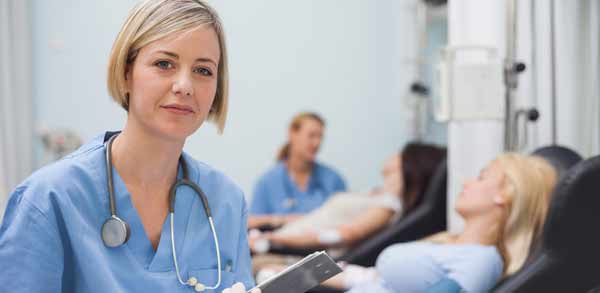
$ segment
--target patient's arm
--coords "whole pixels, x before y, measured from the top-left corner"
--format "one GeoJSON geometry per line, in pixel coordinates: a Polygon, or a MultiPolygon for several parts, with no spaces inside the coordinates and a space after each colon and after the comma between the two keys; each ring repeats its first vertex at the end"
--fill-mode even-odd
{"type": "Polygon", "coordinates": [[[322,243],[319,240],[318,233],[314,231],[305,231],[307,232],[297,234],[281,235],[274,233],[268,234],[267,237],[271,243],[293,248],[301,248],[320,247],[324,247],[322,243]]]}
{"type": "Polygon", "coordinates": [[[359,216],[355,218],[352,222],[341,225],[335,229],[339,234],[341,239],[341,243],[336,243],[336,245],[326,244],[322,242],[317,231],[308,231],[303,233],[290,235],[278,235],[276,232],[268,236],[272,243],[295,248],[315,247],[338,246],[346,246],[351,245],[361,240],[383,228],[389,221],[394,213],[391,209],[378,207],[368,209],[359,216]]]}
{"type": "Polygon", "coordinates": [[[345,286],[344,280],[345,276],[344,277],[344,272],[341,273],[336,275],[332,277],[321,283],[321,286],[323,286],[340,290],[345,290],[350,289],[345,286]]]}
{"type": "Polygon", "coordinates": [[[248,229],[254,229],[259,228],[263,226],[279,227],[287,223],[298,219],[303,216],[294,214],[292,215],[256,215],[252,216],[252,215],[248,217],[248,229]]]}
{"type": "Polygon", "coordinates": [[[351,222],[338,227],[338,229],[345,245],[352,245],[362,240],[385,227],[393,216],[394,211],[387,208],[377,207],[375,208],[371,208],[367,210],[351,222]]]}
{"type": "Polygon", "coordinates": [[[346,290],[361,284],[370,283],[376,282],[379,278],[377,271],[374,267],[364,267],[355,265],[351,265],[339,264],[343,269],[342,273],[338,274],[322,283],[320,284],[323,286],[340,290],[346,290]]]}

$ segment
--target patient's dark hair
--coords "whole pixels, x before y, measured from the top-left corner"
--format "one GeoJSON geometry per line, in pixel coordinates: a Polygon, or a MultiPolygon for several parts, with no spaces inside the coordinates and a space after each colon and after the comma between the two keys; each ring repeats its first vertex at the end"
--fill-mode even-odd
{"type": "Polygon", "coordinates": [[[401,170],[404,183],[404,191],[401,199],[403,204],[403,209],[405,214],[415,208],[421,201],[424,193],[439,164],[446,158],[446,148],[430,144],[418,143],[413,142],[406,145],[400,153],[401,159],[401,170]]]}

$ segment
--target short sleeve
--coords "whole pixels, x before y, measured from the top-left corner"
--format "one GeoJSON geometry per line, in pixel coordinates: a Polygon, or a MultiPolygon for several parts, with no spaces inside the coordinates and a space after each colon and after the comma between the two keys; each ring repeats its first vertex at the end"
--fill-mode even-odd
{"type": "Polygon", "coordinates": [[[381,278],[387,287],[391,289],[395,292],[422,292],[427,288],[444,277],[445,273],[442,267],[430,256],[429,251],[433,248],[429,245],[424,243],[403,243],[393,245],[387,248],[378,256],[376,264],[377,270],[381,278]]]}
{"type": "Polygon", "coordinates": [[[340,175],[336,173],[335,175],[336,181],[335,186],[334,184],[334,189],[332,193],[341,192],[343,192],[347,190],[346,184],[344,180],[340,175]]]}
{"type": "Polygon", "coordinates": [[[446,277],[442,279],[430,287],[424,292],[429,293],[458,293],[463,292],[463,290],[457,282],[452,279],[446,277]]]}
{"type": "Polygon", "coordinates": [[[23,188],[15,191],[11,196],[6,209],[6,213],[0,231],[0,263],[2,267],[0,277],[0,292],[62,292],[62,278],[64,266],[64,251],[57,227],[55,217],[44,212],[38,208],[26,198],[27,189],[23,188]]]}
{"type": "Polygon", "coordinates": [[[452,266],[448,266],[448,277],[454,280],[467,292],[474,292],[487,291],[494,287],[495,285],[501,277],[503,272],[503,262],[501,257],[495,247],[478,247],[472,250],[471,255],[468,262],[457,262],[452,266]]]}
{"type": "Polygon", "coordinates": [[[256,215],[260,215],[271,214],[274,212],[270,208],[269,195],[266,182],[262,177],[255,186],[250,209],[251,214],[256,215]]]}

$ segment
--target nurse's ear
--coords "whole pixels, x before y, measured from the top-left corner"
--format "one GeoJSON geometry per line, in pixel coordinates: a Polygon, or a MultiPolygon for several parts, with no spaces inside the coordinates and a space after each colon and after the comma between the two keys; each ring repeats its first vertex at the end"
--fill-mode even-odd
{"type": "Polygon", "coordinates": [[[131,63],[130,63],[126,65],[124,79],[126,84],[127,90],[124,97],[123,106],[127,112],[129,111],[130,99],[129,89],[131,88],[131,83],[130,85],[131,79],[131,63]]]}
{"type": "Polygon", "coordinates": [[[138,50],[134,50],[129,53],[126,61],[125,70],[124,74],[125,74],[124,78],[127,83],[128,89],[130,86],[131,76],[132,72],[132,68],[137,57],[139,53],[139,48],[138,50]]]}
{"type": "Polygon", "coordinates": [[[125,71],[124,78],[128,85],[129,88],[129,83],[131,79],[131,64],[127,64],[127,67],[126,65],[125,71]]]}

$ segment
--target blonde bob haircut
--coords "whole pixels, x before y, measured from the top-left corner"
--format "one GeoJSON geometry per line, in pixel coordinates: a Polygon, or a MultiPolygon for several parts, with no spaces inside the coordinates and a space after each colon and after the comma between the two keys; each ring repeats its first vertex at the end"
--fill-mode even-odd
{"type": "Polygon", "coordinates": [[[126,75],[129,68],[134,61],[140,49],[152,42],[168,36],[172,34],[181,32],[201,26],[211,26],[217,34],[220,48],[220,60],[218,66],[216,94],[207,120],[214,122],[217,126],[219,133],[222,133],[225,126],[228,106],[228,68],[227,53],[224,33],[221,21],[215,10],[202,0],[142,0],[130,12],[113,45],[109,61],[107,82],[109,93],[127,112],[129,108],[129,97],[126,80],[126,75]]]}

